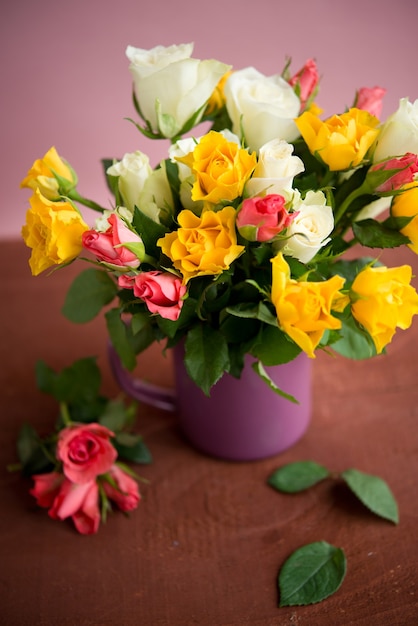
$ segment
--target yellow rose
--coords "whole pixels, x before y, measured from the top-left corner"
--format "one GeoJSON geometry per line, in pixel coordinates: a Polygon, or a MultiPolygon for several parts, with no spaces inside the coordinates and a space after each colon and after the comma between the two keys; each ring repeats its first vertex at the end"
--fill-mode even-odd
{"type": "Polygon", "coordinates": [[[30,200],[31,208],[27,211],[26,222],[22,229],[22,236],[27,246],[33,249],[29,262],[33,276],[37,275],[51,266],[65,263],[77,257],[82,248],[82,235],[88,228],[77,210],[68,202],[53,202],[44,197],[37,188],[30,200]]]}
{"type": "Polygon", "coordinates": [[[256,153],[251,154],[245,149],[240,148],[237,143],[229,141],[220,133],[211,130],[208,134],[204,135],[192,152],[184,157],[177,157],[177,160],[189,166],[195,179],[192,189],[192,201],[202,200],[214,204],[224,201],[232,201],[242,195],[245,183],[251,175],[257,163],[256,153]]]}
{"type": "Polygon", "coordinates": [[[341,303],[346,300],[339,290],[343,287],[345,279],[339,276],[334,276],[328,280],[321,282],[296,281],[290,277],[290,269],[282,254],[281,252],[272,259],[272,286],[271,299],[275,307],[280,328],[311,358],[315,357],[314,351],[321,340],[326,329],[341,329],[341,321],[331,315],[331,310],[342,310],[341,303]]]}
{"type": "Polygon", "coordinates": [[[219,81],[210,98],[209,98],[205,112],[205,115],[210,115],[222,109],[225,104],[224,88],[225,84],[231,73],[231,71],[227,71],[219,81]]]}
{"type": "Polygon", "coordinates": [[[217,212],[204,211],[200,217],[189,210],[183,210],[178,214],[179,230],[167,234],[157,242],[164,254],[172,260],[175,268],[183,274],[183,282],[187,283],[193,277],[205,275],[217,275],[228,269],[230,265],[244,250],[244,246],[237,245],[235,226],[236,210],[229,206],[217,212]]]}
{"type": "Polygon", "coordinates": [[[409,238],[411,243],[407,245],[418,255],[418,181],[414,182],[404,186],[400,194],[395,195],[391,209],[391,214],[395,217],[414,217],[405,227],[401,229],[402,233],[409,238]]]}
{"type": "Polygon", "coordinates": [[[309,111],[304,112],[300,117],[295,120],[297,126],[311,153],[320,157],[333,171],[342,170],[355,167],[360,164],[379,133],[376,127],[379,123],[379,119],[366,111],[351,107],[349,111],[340,115],[335,115],[324,121],[309,111]]]}
{"type": "Polygon", "coordinates": [[[391,341],[397,327],[407,329],[411,325],[413,315],[418,314],[418,295],[415,289],[410,284],[412,276],[411,266],[404,265],[396,268],[378,267],[368,267],[359,273],[352,284],[352,303],[351,308],[353,317],[365,328],[372,338],[375,344],[377,352],[381,353],[385,346],[391,341]]]}
{"type": "Polygon", "coordinates": [[[47,151],[43,158],[36,160],[29,171],[25,179],[21,182],[20,186],[30,188],[34,190],[39,189],[43,196],[51,200],[59,198],[59,184],[57,180],[54,176],[55,173],[70,182],[70,187],[76,185],[76,178],[74,173],[71,169],[58,154],[54,146],[47,151]]]}

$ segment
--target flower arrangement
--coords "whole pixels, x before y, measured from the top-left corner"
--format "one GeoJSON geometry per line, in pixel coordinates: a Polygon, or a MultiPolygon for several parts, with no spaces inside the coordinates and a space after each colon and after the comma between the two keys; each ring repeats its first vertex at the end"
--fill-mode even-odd
{"type": "Polygon", "coordinates": [[[355,95],[352,108],[326,118],[315,102],[319,83],[316,63],[311,59],[293,76],[288,62],[280,74],[267,77],[252,67],[236,70],[219,61],[194,59],[191,44],[142,50],[129,46],[126,51],[133,79],[133,100],[139,120],[129,119],[146,138],[171,140],[167,156],[153,169],[147,155],[139,150],[117,159],[103,161],[107,182],[114,196],[113,207],[104,208],[78,194],[76,173],[53,147],[34,164],[21,184],[34,190],[22,235],[31,250],[30,266],[34,276],[54,266],[64,267],[85,252],[90,266],[76,278],[67,295],[63,313],[76,322],[88,321],[113,302],[105,314],[110,337],[126,369],[133,369],[137,355],[154,341],[164,341],[168,349],[184,340],[186,367],[190,376],[205,393],[227,372],[239,378],[246,353],[255,356],[257,372],[267,376],[263,367],[288,362],[303,352],[313,359],[318,350],[329,350],[357,360],[383,353],[398,328],[407,330],[418,311],[418,295],[411,283],[411,266],[387,267],[368,255],[353,259],[355,246],[378,250],[405,245],[418,253],[418,101],[400,100],[399,108],[383,124],[379,119],[384,89],[360,89],[355,95]],[[76,206],[80,204],[101,212],[94,227],[90,229],[76,206]]]}

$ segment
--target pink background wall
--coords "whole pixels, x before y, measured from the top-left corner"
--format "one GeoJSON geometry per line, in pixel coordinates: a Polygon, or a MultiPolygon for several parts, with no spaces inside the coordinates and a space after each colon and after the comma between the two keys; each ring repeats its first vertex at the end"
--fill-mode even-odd
{"type": "Polygon", "coordinates": [[[54,144],[79,174],[79,192],[107,206],[109,199],[100,165],[101,157],[121,157],[124,153],[138,149],[148,153],[154,165],[164,155],[164,145],[144,139],[124,117],[134,116],[131,100],[131,82],[125,50],[128,44],[144,48],[195,41],[194,57],[213,58],[232,64],[236,69],[252,65],[265,74],[281,72],[287,55],[293,58],[292,68],[297,71],[308,57],[316,57],[322,78],[318,102],[328,114],[340,112],[352,103],[356,87],[377,85],[387,88],[382,118],[386,117],[397,108],[400,97],[418,98],[417,51],[418,0],[285,0],[255,0],[212,0],[208,3],[189,0],[75,0],[63,3],[58,0],[16,0],[2,3],[0,24],[1,102],[1,172],[2,176],[0,237],[18,237],[25,215],[30,190],[19,190],[19,183],[35,159],[41,156],[54,144]]]}

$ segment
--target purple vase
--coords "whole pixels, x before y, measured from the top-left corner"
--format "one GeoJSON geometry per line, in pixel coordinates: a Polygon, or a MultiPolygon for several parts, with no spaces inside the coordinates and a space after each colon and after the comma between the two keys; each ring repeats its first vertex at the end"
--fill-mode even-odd
{"type": "Polygon", "coordinates": [[[173,349],[175,381],[175,390],[165,389],[131,377],[123,368],[114,350],[110,347],[110,361],[115,378],[127,394],[136,399],[160,408],[177,412],[180,426],[186,438],[195,448],[212,456],[238,461],[248,461],[270,457],[286,450],[298,441],[307,430],[311,415],[311,360],[303,353],[289,363],[266,368],[270,377],[279,388],[295,397],[299,403],[294,403],[274,392],[254,371],[250,364],[255,360],[247,355],[240,380],[226,374],[211,389],[209,398],[189,377],[185,368],[183,346],[178,346],[173,349]]]}

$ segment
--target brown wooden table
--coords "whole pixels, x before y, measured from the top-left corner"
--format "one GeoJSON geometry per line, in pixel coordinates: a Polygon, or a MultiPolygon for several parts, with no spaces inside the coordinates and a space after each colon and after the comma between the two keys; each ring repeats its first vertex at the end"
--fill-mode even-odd
{"type": "MultiPolygon", "coordinates": [[[[386,356],[360,363],[319,355],[314,366],[314,409],[312,423],[307,435],[292,449],[278,457],[251,463],[230,463],[206,457],[187,445],[177,428],[175,416],[141,405],[137,425],[154,457],[153,464],[136,468],[151,482],[142,488],[143,500],[129,518],[114,512],[96,536],[79,536],[70,522],[53,522],[28,493],[31,482],[5,470],[7,464],[15,462],[15,441],[22,423],[29,422],[42,432],[50,431],[55,420],[56,404],[35,388],[34,363],[40,358],[58,370],[85,356],[97,355],[103,374],[103,390],[112,396],[118,392],[105,359],[106,331],[102,318],[80,327],[69,323],[60,313],[67,287],[81,267],[80,263],[54,275],[32,278],[27,267],[28,251],[21,242],[3,241],[0,250],[2,272],[1,307],[1,420],[0,623],[9,626],[114,625],[118,626],[199,625],[221,626],[322,625],[407,626],[418,623],[418,587],[416,583],[418,559],[418,396],[417,373],[418,319],[408,332],[399,331],[386,356]],[[361,506],[342,484],[323,483],[308,492],[292,496],[280,495],[265,483],[270,473],[281,464],[312,458],[337,472],[352,467],[383,477],[390,485],[401,507],[399,527],[377,518],[361,506]],[[340,591],[320,604],[305,607],[279,608],[276,578],[283,561],[299,546],[322,539],[345,549],[349,569],[340,591]]],[[[166,385],[171,383],[170,363],[151,350],[141,361],[142,371],[166,385]]],[[[408,262],[418,270],[417,259],[408,249],[384,255],[392,265],[408,262]]]]}

